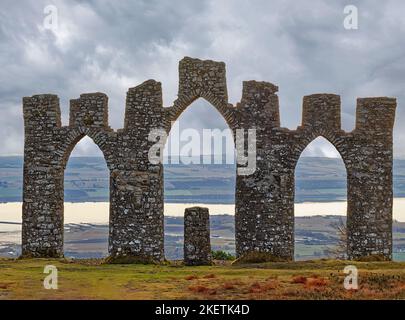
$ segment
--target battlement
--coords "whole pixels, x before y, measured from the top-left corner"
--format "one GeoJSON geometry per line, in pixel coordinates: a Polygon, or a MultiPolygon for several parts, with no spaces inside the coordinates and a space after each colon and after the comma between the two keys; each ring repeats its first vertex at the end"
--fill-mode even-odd
{"type": "Polygon", "coordinates": [[[80,98],[70,100],[70,111],[69,126],[84,126],[94,128],[108,128],[108,96],[103,93],[97,92],[95,93],[80,94],[80,98]]]}
{"type": "Polygon", "coordinates": [[[226,76],[225,63],[221,62],[217,62],[210,60],[205,60],[195,59],[188,57],[184,57],[179,64],[179,83],[177,104],[188,105],[198,98],[203,97],[214,105],[226,105],[228,102],[228,97],[226,81],[226,76]]]}
{"type": "Polygon", "coordinates": [[[302,122],[302,127],[309,127],[315,130],[320,130],[324,129],[333,130],[341,130],[341,101],[339,95],[331,94],[314,94],[303,97],[302,122]]]}
{"type": "MultiPolygon", "coordinates": [[[[163,108],[161,83],[154,80],[148,80],[137,86],[128,89],[126,100],[124,130],[141,126],[154,127],[161,125],[167,129],[169,122],[175,120],[197,97],[203,97],[216,107],[229,122],[234,122],[232,106],[228,102],[225,63],[208,60],[203,60],[186,57],[179,62],[179,85],[178,98],[174,103],[173,107],[166,110],[169,119],[163,119],[161,109],[163,108]]],[[[243,82],[242,97],[236,107],[250,119],[247,123],[255,123],[269,128],[280,127],[280,119],[279,100],[277,95],[278,87],[269,82],[251,80],[243,82]]],[[[341,103],[340,96],[335,94],[312,94],[304,97],[302,107],[302,122],[300,128],[310,129],[319,132],[341,130],[341,103]]],[[[396,104],[396,98],[381,97],[361,98],[357,99],[356,122],[356,131],[371,130],[370,134],[376,131],[392,130],[394,124],[396,104]]],[[[79,98],[70,100],[70,113],[69,126],[81,126],[93,128],[108,128],[108,96],[103,93],[95,93],[81,94],[79,98]]],[[[50,94],[45,94],[22,98],[26,130],[61,127],[61,115],[58,96],[50,94]]]]}
{"type": "Polygon", "coordinates": [[[365,131],[369,134],[376,132],[392,131],[394,124],[395,118],[396,102],[396,98],[382,97],[373,97],[369,98],[357,98],[356,119],[356,131],[365,131]]]}
{"type": "Polygon", "coordinates": [[[61,114],[58,95],[50,94],[43,94],[39,95],[35,95],[31,97],[23,97],[23,113],[25,125],[25,130],[28,132],[34,130],[43,130],[52,129],[56,127],[61,127],[61,114]]]}
{"type": "Polygon", "coordinates": [[[243,85],[241,102],[237,106],[238,108],[256,118],[256,120],[261,118],[267,122],[270,127],[280,127],[280,121],[279,102],[277,94],[278,87],[270,82],[261,82],[252,80],[250,81],[244,81],[243,85]]]}
{"type": "Polygon", "coordinates": [[[158,127],[163,124],[160,116],[163,107],[161,83],[154,80],[147,80],[141,84],[128,90],[126,100],[124,127],[127,130],[133,128],[149,128],[152,126],[158,127]]]}

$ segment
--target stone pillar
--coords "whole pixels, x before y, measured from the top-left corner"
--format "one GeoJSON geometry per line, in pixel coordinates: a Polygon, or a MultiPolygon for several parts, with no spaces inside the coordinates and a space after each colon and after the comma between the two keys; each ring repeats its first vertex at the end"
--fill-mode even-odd
{"type": "Polygon", "coordinates": [[[184,225],[184,263],[187,265],[210,265],[212,257],[211,254],[210,233],[209,212],[208,208],[198,207],[185,208],[184,225]]]}
{"type": "Polygon", "coordinates": [[[392,171],[393,159],[392,132],[395,118],[396,100],[392,98],[380,97],[382,98],[366,98],[358,99],[357,106],[356,128],[353,133],[351,144],[348,168],[348,204],[347,221],[348,243],[348,257],[353,260],[368,256],[375,256],[389,260],[392,259],[392,212],[393,198],[392,171]]]}
{"type": "Polygon", "coordinates": [[[63,168],[59,155],[55,153],[57,132],[61,125],[59,98],[55,95],[38,95],[30,97],[23,98],[23,108],[25,128],[24,161],[23,184],[22,257],[56,258],[63,257],[63,168]]]}
{"type": "Polygon", "coordinates": [[[279,192],[272,186],[281,178],[275,175],[271,167],[274,163],[274,159],[270,159],[269,134],[280,124],[278,98],[276,94],[278,87],[266,82],[248,81],[243,83],[243,91],[241,103],[237,106],[238,118],[236,129],[244,129],[245,141],[236,141],[237,152],[247,154],[245,146],[254,147],[256,151],[255,158],[255,169],[247,174],[241,174],[241,169],[252,166],[252,164],[246,166],[238,163],[238,168],[236,180],[235,205],[235,227],[236,253],[238,257],[242,256],[251,252],[260,252],[272,255],[283,255],[284,251],[279,253],[280,233],[278,229],[281,223],[278,212],[273,210],[275,201],[279,200],[279,192]],[[250,146],[247,144],[248,130],[255,130],[256,138],[250,146]]]}
{"type": "Polygon", "coordinates": [[[136,87],[129,89],[127,94],[124,129],[118,133],[115,159],[118,164],[111,174],[110,190],[111,194],[110,213],[110,235],[109,248],[111,260],[119,261],[123,257],[126,261],[142,262],[160,262],[164,260],[163,174],[163,165],[155,158],[151,159],[149,154],[158,139],[164,144],[164,137],[159,136],[165,125],[165,119],[162,104],[161,84],[153,80],[149,80],[136,87]],[[157,140],[154,135],[150,134],[156,131],[157,140]]]}

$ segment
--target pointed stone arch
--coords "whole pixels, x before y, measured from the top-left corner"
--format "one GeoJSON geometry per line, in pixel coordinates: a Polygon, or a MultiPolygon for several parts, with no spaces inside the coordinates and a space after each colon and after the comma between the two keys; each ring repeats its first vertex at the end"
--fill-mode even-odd
{"type": "Polygon", "coordinates": [[[219,99],[209,93],[207,94],[201,93],[203,94],[194,94],[191,96],[184,98],[183,96],[175,101],[173,106],[166,108],[166,112],[167,112],[169,116],[170,122],[175,122],[181,115],[189,107],[196,101],[199,99],[203,99],[215,108],[223,118],[228,125],[231,130],[235,127],[236,123],[235,114],[235,109],[232,104],[227,104],[222,103],[219,99]]]}
{"type": "Polygon", "coordinates": [[[347,154],[345,148],[345,132],[340,130],[338,131],[333,131],[322,128],[318,130],[312,130],[298,129],[297,133],[300,138],[296,140],[291,158],[293,165],[294,169],[302,153],[307,147],[310,144],[315,140],[320,137],[324,138],[327,141],[337,150],[345,165],[345,167],[351,163],[347,158],[347,154]]]}
{"type": "Polygon", "coordinates": [[[209,60],[202,60],[186,57],[180,61],[179,68],[179,77],[178,98],[174,101],[173,106],[164,109],[170,122],[176,121],[180,114],[188,108],[197,98],[202,98],[215,107],[224,118],[230,128],[234,129],[237,121],[235,115],[235,109],[233,105],[228,103],[228,97],[226,79],[225,63],[209,60]]]}
{"type": "Polygon", "coordinates": [[[351,132],[342,132],[340,97],[334,94],[315,94],[304,97],[302,125],[295,130],[280,127],[277,86],[266,82],[244,81],[241,102],[234,107],[228,103],[228,98],[224,63],[186,57],[180,61],[178,98],[170,108],[162,107],[161,83],[151,80],[128,90],[124,127],[114,132],[108,125],[108,97],[102,93],[82,94],[79,99],[71,100],[69,126],[62,126],[59,100],[56,95],[38,95],[23,98],[23,108],[25,132],[22,241],[22,255],[37,257],[61,257],[63,253],[63,170],[72,148],[83,135],[89,135],[103,152],[111,174],[112,222],[110,226],[110,253],[114,256],[131,256],[143,261],[162,261],[164,236],[163,227],[163,177],[161,164],[152,163],[148,157],[148,150],[158,142],[150,140],[150,132],[155,129],[170,131],[170,124],[197,98],[203,98],[212,104],[225,119],[231,129],[256,130],[257,161],[254,172],[246,176],[237,175],[236,192],[236,236],[238,256],[257,251],[288,260],[293,258],[293,234],[294,168],[302,151],[308,143],[318,136],[323,136],[336,147],[345,163],[348,175],[348,257],[355,259],[367,256],[377,256],[392,259],[392,205],[393,127],[395,119],[396,99],[387,97],[358,98],[356,109],[356,128],[351,132]]]}
{"type": "MultiPolygon", "coordinates": [[[[325,141],[337,151],[339,157],[333,158],[343,165],[345,177],[344,176],[345,186],[345,195],[344,200],[347,201],[348,190],[347,179],[347,170],[346,165],[341,155],[341,153],[329,139],[325,138],[323,134],[319,134],[315,139],[311,139],[308,143],[305,144],[305,148],[300,152],[299,158],[295,164],[294,171],[294,204],[298,203],[297,202],[297,190],[299,190],[297,186],[299,181],[297,174],[298,166],[299,163],[302,158],[302,153],[313,143],[319,138],[323,139],[325,141]]],[[[294,259],[297,260],[297,231],[296,222],[297,214],[295,206],[293,206],[294,222],[294,259]]],[[[347,239],[345,239],[344,248],[342,247],[343,239],[339,239],[337,244],[339,245],[339,257],[335,257],[345,259],[347,252],[347,239]],[[340,255],[344,253],[340,251],[344,251],[345,257],[341,256],[340,255]]],[[[327,189],[332,183],[331,181],[324,181],[326,185],[322,185],[327,189]]],[[[344,214],[345,218],[347,218],[347,202],[346,204],[344,214]]],[[[313,200],[308,199],[307,201],[314,202],[323,201],[327,200],[313,200]]],[[[328,176],[329,170],[325,170],[325,175],[328,176]]],[[[339,201],[344,199],[333,199],[332,201],[339,201]]],[[[338,230],[336,230],[337,236],[342,236],[338,234],[338,230]]],[[[321,215],[324,213],[315,213],[321,215]]],[[[344,223],[345,228],[347,223],[344,223]]],[[[343,229],[344,232],[346,228],[343,229]]]]}
{"type": "Polygon", "coordinates": [[[93,139],[85,134],[78,142],[74,144],[73,150],[69,150],[70,155],[64,167],[63,190],[64,194],[63,215],[64,222],[63,247],[64,256],[68,258],[88,258],[82,254],[89,254],[93,257],[104,258],[108,255],[108,250],[109,236],[106,232],[111,222],[110,197],[110,171],[107,166],[104,156],[99,156],[91,160],[87,159],[84,163],[80,156],[76,157],[71,154],[87,137],[88,142],[97,148],[102,152],[93,139]],[[97,181],[88,181],[90,179],[86,174],[87,168],[81,168],[85,171],[76,171],[75,164],[89,164],[89,160],[94,166],[92,169],[98,171],[97,181]],[[91,242],[89,248],[85,243],[77,242],[78,232],[83,233],[80,238],[85,237],[91,239],[97,240],[97,246],[92,246],[91,242]],[[87,210],[85,205],[81,202],[98,202],[93,204],[98,211],[87,210]],[[73,198],[78,190],[79,198],[69,200],[72,190],[73,191],[73,198]],[[78,173],[84,173],[84,177],[82,174],[75,174],[71,175],[72,171],[78,173]],[[94,224],[95,219],[101,223],[94,224]],[[69,227],[65,226],[70,223],[69,227]],[[91,182],[91,186],[87,183],[91,182]]]}
{"type": "Polygon", "coordinates": [[[109,169],[110,170],[114,167],[114,163],[113,158],[114,150],[112,150],[110,145],[106,142],[111,138],[111,132],[103,130],[91,128],[80,126],[74,127],[66,131],[65,138],[63,142],[60,146],[57,152],[61,155],[61,159],[63,168],[65,168],[68,161],[71,153],[79,141],[85,137],[88,136],[101,151],[109,169]]]}

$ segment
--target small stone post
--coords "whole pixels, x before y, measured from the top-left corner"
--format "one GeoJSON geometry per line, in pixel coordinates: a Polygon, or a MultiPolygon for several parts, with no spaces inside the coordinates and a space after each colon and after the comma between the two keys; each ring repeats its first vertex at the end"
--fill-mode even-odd
{"type": "Polygon", "coordinates": [[[210,265],[212,258],[211,254],[210,233],[209,212],[208,208],[198,207],[185,208],[184,225],[184,261],[185,265],[210,265]]]}

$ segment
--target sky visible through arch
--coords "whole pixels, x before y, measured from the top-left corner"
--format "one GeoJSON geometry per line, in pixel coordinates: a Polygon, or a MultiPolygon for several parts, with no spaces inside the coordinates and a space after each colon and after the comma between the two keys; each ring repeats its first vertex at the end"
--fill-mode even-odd
{"type": "MultiPolygon", "coordinates": [[[[0,15],[0,107],[2,114],[0,118],[0,133],[3,139],[0,145],[0,155],[21,155],[23,151],[23,123],[21,102],[22,97],[40,93],[54,93],[60,96],[64,124],[68,124],[68,101],[86,92],[103,91],[109,96],[109,123],[114,129],[122,128],[126,90],[151,78],[162,82],[165,106],[170,106],[176,97],[178,78],[178,61],[185,56],[223,61],[227,64],[227,77],[230,102],[234,104],[240,100],[243,80],[261,80],[271,82],[279,86],[280,105],[282,126],[294,129],[301,123],[302,96],[314,93],[334,93],[342,95],[342,128],[350,132],[354,127],[356,98],[370,96],[392,96],[398,98],[396,125],[394,133],[394,157],[405,159],[405,148],[401,147],[405,138],[405,127],[400,125],[405,119],[405,112],[402,105],[405,100],[405,22],[403,18],[405,2],[400,0],[379,1],[375,0],[354,0],[359,12],[359,30],[346,30],[343,26],[345,1],[308,0],[304,1],[244,1],[240,0],[208,1],[57,1],[33,0],[19,1],[3,0],[0,15]],[[58,31],[50,31],[43,28],[44,8],[51,3],[58,9],[58,31]]],[[[207,128],[220,122],[216,114],[201,108],[184,120],[191,125],[196,118],[207,128]]],[[[308,150],[305,155],[318,156],[336,156],[327,144],[317,144],[315,148],[308,150]]],[[[95,155],[97,149],[84,139],[72,156],[95,155]]]]}

